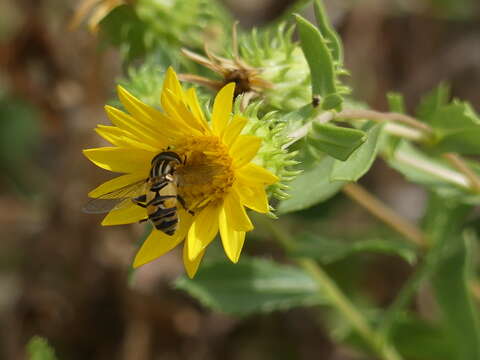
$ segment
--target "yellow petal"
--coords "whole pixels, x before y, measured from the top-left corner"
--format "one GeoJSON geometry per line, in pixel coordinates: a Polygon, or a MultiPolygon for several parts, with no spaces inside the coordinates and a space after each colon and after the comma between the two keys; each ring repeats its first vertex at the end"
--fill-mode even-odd
{"type": "Polygon", "coordinates": [[[236,168],[240,168],[248,163],[254,158],[258,151],[261,145],[261,138],[255,136],[247,135],[239,135],[230,150],[230,153],[234,161],[234,165],[236,168]]]}
{"type": "Polygon", "coordinates": [[[191,88],[187,90],[186,95],[186,99],[189,107],[195,117],[205,125],[205,127],[208,127],[203,112],[199,103],[195,89],[196,88],[191,88]]]}
{"type": "Polygon", "coordinates": [[[229,225],[236,231],[250,231],[253,229],[253,225],[250,220],[246,213],[245,209],[240,200],[235,188],[232,188],[229,194],[225,197],[224,201],[224,205],[225,213],[227,217],[229,225]]]}
{"type": "Polygon", "coordinates": [[[214,103],[212,115],[212,127],[213,133],[221,137],[229,121],[232,110],[234,90],[235,88],[235,83],[229,83],[220,90],[216,96],[214,103]]]}
{"type": "Polygon", "coordinates": [[[188,233],[188,258],[193,261],[210,243],[215,237],[218,232],[218,219],[221,206],[219,205],[215,206],[209,205],[200,212],[196,217],[188,233]]]}
{"type": "Polygon", "coordinates": [[[149,151],[156,152],[160,150],[144,142],[139,141],[137,137],[126,131],[118,127],[114,126],[97,125],[97,129],[96,127],[95,130],[98,134],[113,145],[121,147],[142,149],[149,151]]]}
{"type": "Polygon", "coordinates": [[[120,100],[129,113],[138,121],[149,127],[154,127],[158,125],[154,119],[155,119],[159,112],[159,111],[148,105],[144,103],[130,93],[124,88],[118,84],[117,89],[118,95],[120,100]]]}
{"type": "Polygon", "coordinates": [[[269,207],[268,200],[264,185],[256,186],[248,186],[240,182],[238,182],[235,185],[241,203],[245,206],[251,209],[260,213],[266,213],[269,211],[269,207]]]}
{"type": "Polygon", "coordinates": [[[260,184],[266,185],[270,185],[278,182],[278,177],[273,174],[269,171],[262,167],[252,163],[249,163],[236,171],[237,176],[242,182],[246,184],[250,184],[253,186],[260,184]]]}
{"type": "Polygon", "coordinates": [[[225,210],[222,208],[219,219],[219,227],[221,238],[225,253],[228,257],[233,263],[237,263],[242,250],[245,238],[245,232],[241,231],[237,231],[233,230],[229,224],[226,214],[225,210]]]}
{"type": "Polygon", "coordinates": [[[134,223],[146,218],[147,214],[145,209],[137,205],[130,201],[126,206],[120,209],[113,210],[109,212],[107,216],[102,221],[101,225],[106,226],[127,224],[134,223]]]}
{"type": "Polygon", "coordinates": [[[118,128],[119,127],[113,126],[97,125],[97,128],[95,128],[95,131],[102,137],[113,145],[120,146],[118,143],[119,139],[125,134],[122,129],[118,128]]]}
{"type": "Polygon", "coordinates": [[[122,175],[114,178],[100,185],[96,188],[88,193],[88,196],[92,198],[97,198],[105,194],[110,193],[147,178],[149,172],[138,172],[138,173],[122,175]]]}
{"type": "Polygon", "coordinates": [[[170,236],[158,230],[154,229],[150,235],[145,241],[136,255],[133,265],[134,268],[138,267],[156,259],[172,249],[184,240],[187,232],[192,223],[193,217],[184,211],[179,209],[179,226],[174,235],[170,236]]]}
{"type": "Polygon", "coordinates": [[[175,72],[172,67],[169,67],[166,72],[166,73],[163,85],[161,98],[162,104],[163,107],[163,95],[169,92],[173,93],[175,97],[179,99],[183,99],[184,97],[184,93],[181,85],[175,72]]]}
{"type": "Polygon", "coordinates": [[[187,240],[184,244],[183,251],[183,256],[184,266],[188,276],[192,279],[194,277],[202,260],[206,250],[201,251],[194,260],[190,260],[188,256],[188,242],[187,240]]]}
{"type": "Polygon", "coordinates": [[[183,102],[179,101],[179,99],[174,97],[174,95],[168,90],[162,95],[164,101],[162,102],[164,110],[168,115],[175,123],[175,127],[185,135],[196,135],[198,136],[203,135],[206,129],[200,121],[194,117],[194,116],[183,102]]]}
{"type": "Polygon", "coordinates": [[[104,169],[121,173],[126,173],[143,172],[147,169],[149,169],[151,160],[156,154],[155,153],[137,149],[129,149],[113,147],[104,147],[100,148],[89,149],[83,150],[84,155],[91,161],[98,166],[104,169]]]}
{"type": "Polygon", "coordinates": [[[107,115],[112,123],[123,130],[128,133],[133,137],[147,143],[152,146],[160,149],[166,147],[170,140],[167,136],[163,136],[159,133],[146,126],[131,116],[118,109],[107,105],[105,108],[107,115]]]}
{"type": "Polygon", "coordinates": [[[247,123],[248,122],[246,118],[236,115],[235,115],[232,120],[228,125],[224,133],[223,137],[223,141],[227,147],[230,147],[236,140],[247,123]]]}
{"type": "Polygon", "coordinates": [[[140,123],[149,130],[153,134],[158,135],[171,141],[175,140],[178,136],[178,132],[173,123],[164,115],[159,111],[152,107],[144,103],[135,97],[122,87],[118,85],[118,95],[122,103],[135,120],[140,123]]]}

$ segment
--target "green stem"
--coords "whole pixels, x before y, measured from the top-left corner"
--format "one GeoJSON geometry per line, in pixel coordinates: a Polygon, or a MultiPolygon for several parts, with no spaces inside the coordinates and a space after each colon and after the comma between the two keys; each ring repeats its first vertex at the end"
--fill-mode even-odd
{"type": "Polygon", "coordinates": [[[396,322],[403,311],[409,304],[415,293],[421,284],[428,276],[431,272],[432,268],[431,264],[433,259],[429,252],[426,256],[423,261],[406,282],[396,297],[394,301],[386,311],[381,324],[378,329],[382,336],[384,341],[388,341],[393,326],[396,322]]]}
{"type": "Polygon", "coordinates": [[[334,282],[314,260],[304,258],[297,261],[300,266],[312,276],[319,286],[323,295],[327,297],[330,303],[347,319],[350,324],[381,359],[388,360],[401,360],[400,356],[393,347],[382,341],[380,337],[370,326],[367,321],[360,312],[346,297],[334,282]]]}
{"type": "MultiPolygon", "coordinates": [[[[322,268],[314,261],[310,259],[303,258],[296,260],[298,264],[311,275],[318,285],[318,288],[322,295],[327,297],[330,304],[338,310],[371,348],[382,360],[403,360],[393,347],[387,344],[381,334],[377,334],[371,327],[368,322],[358,309],[351,303],[341,290],[322,268]]],[[[280,229],[278,223],[274,223],[263,216],[258,218],[259,222],[263,223],[287,250],[291,249],[294,245],[294,240],[285,229],[280,229]]]]}

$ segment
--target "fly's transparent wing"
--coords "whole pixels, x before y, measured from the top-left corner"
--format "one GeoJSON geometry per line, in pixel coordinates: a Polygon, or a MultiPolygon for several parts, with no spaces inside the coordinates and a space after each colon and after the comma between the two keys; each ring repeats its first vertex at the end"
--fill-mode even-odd
{"type": "Polygon", "coordinates": [[[106,213],[115,209],[119,209],[131,204],[131,199],[145,194],[147,182],[146,180],[140,180],[140,181],[133,183],[121,188],[104,194],[96,198],[90,200],[82,209],[84,213],[106,213]]]}

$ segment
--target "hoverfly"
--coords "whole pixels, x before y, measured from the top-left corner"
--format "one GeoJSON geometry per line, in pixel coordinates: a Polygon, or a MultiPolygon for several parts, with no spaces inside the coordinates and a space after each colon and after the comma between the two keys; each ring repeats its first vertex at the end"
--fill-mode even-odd
{"type": "Polygon", "coordinates": [[[155,156],[152,160],[151,167],[148,178],[126,186],[116,190],[102,195],[88,202],[82,210],[87,213],[105,213],[115,209],[119,209],[133,203],[146,209],[147,213],[147,217],[139,222],[150,220],[156,229],[161,231],[168,235],[173,235],[177,228],[179,220],[177,213],[177,203],[180,203],[185,210],[193,215],[193,212],[188,209],[183,199],[178,193],[177,188],[180,182],[180,177],[176,169],[181,165],[185,165],[186,159],[182,160],[178,154],[172,151],[164,151],[155,156]]]}

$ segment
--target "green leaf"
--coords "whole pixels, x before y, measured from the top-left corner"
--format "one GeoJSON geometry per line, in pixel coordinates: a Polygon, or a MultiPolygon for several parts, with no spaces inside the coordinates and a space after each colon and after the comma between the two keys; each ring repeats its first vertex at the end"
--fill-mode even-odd
{"type": "Polygon", "coordinates": [[[35,336],[31,338],[26,347],[27,352],[28,356],[28,360],[57,360],[53,349],[49,345],[46,339],[38,336],[35,336]]]}
{"type": "MultiPolygon", "coordinates": [[[[478,310],[475,306],[470,288],[470,283],[474,276],[474,270],[472,261],[472,257],[475,252],[474,243],[476,239],[469,232],[465,232],[463,241],[457,241],[450,250],[450,254],[439,264],[437,272],[433,280],[434,287],[437,301],[440,307],[443,318],[451,337],[454,341],[456,351],[456,355],[455,359],[461,360],[480,359],[480,331],[478,310]]],[[[454,239],[449,240],[451,243],[454,239]]]]}
{"type": "Polygon", "coordinates": [[[319,109],[312,106],[312,104],[308,104],[295,110],[288,113],[281,117],[280,121],[286,125],[284,132],[287,134],[290,134],[304,125],[308,122],[312,120],[319,113],[319,109]]]}
{"type": "Polygon", "coordinates": [[[446,330],[437,326],[430,324],[423,320],[411,317],[403,316],[396,323],[392,333],[392,341],[395,347],[403,358],[408,359],[415,359],[456,360],[452,349],[453,345],[452,340],[446,330]]]}
{"type": "Polygon", "coordinates": [[[480,154],[480,119],[471,106],[467,102],[454,101],[448,104],[449,90],[446,85],[442,84],[423,99],[417,111],[417,117],[426,122],[433,128],[435,138],[431,146],[432,150],[438,152],[454,152],[464,154],[476,155],[480,154]]]}
{"type": "Polygon", "coordinates": [[[127,60],[129,61],[138,57],[145,55],[146,51],[145,38],[146,26],[137,15],[133,6],[129,5],[120,5],[111,11],[99,24],[100,30],[100,35],[103,40],[121,48],[125,52],[127,60]]]}
{"type": "MultiPolygon", "coordinates": [[[[430,156],[417,149],[409,143],[405,141],[401,141],[397,148],[395,156],[387,160],[389,165],[401,173],[410,181],[425,186],[436,193],[446,197],[460,201],[466,204],[480,204],[480,196],[470,192],[466,186],[464,177],[459,178],[457,173],[444,158],[430,156]]],[[[470,162],[469,164],[480,176],[480,168],[476,163],[470,162]]]]}
{"type": "Polygon", "coordinates": [[[336,126],[329,124],[322,124],[314,122],[312,128],[307,137],[307,143],[320,152],[324,152],[337,159],[344,161],[362,144],[366,141],[367,137],[365,132],[361,130],[336,126]]]}
{"type": "Polygon", "coordinates": [[[328,41],[327,45],[330,47],[333,59],[339,63],[343,63],[343,47],[340,38],[333,28],[323,5],[323,1],[319,0],[314,0],[314,8],[315,16],[319,29],[321,33],[328,41]]]}
{"type": "Polygon", "coordinates": [[[291,266],[281,265],[269,260],[243,257],[237,265],[229,262],[216,262],[203,265],[194,279],[190,279],[184,276],[176,280],[176,286],[186,291],[204,305],[218,311],[231,314],[244,315],[255,313],[288,309],[293,307],[320,304],[326,301],[319,295],[317,284],[309,275],[302,270],[291,266]]]}
{"type": "Polygon", "coordinates": [[[347,160],[343,161],[336,160],[331,173],[330,176],[331,181],[356,181],[362,177],[371,167],[377,155],[379,147],[379,140],[383,124],[377,124],[370,127],[367,131],[367,140],[362,144],[349,156],[347,160]]]}
{"type": "Polygon", "coordinates": [[[343,239],[334,239],[327,237],[306,233],[295,238],[291,252],[292,255],[298,257],[307,257],[315,259],[324,264],[327,264],[341,260],[348,256],[363,252],[379,253],[389,255],[396,255],[401,257],[411,264],[415,261],[416,257],[415,249],[403,241],[393,240],[388,240],[377,238],[353,241],[346,241],[343,239]]]}
{"type": "MultiPolygon", "coordinates": [[[[383,144],[380,146],[383,150],[383,154],[389,159],[393,157],[398,146],[401,142],[401,138],[387,133],[383,133],[381,143],[383,144]]],[[[405,104],[404,99],[402,94],[392,92],[387,94],[387,99],[389,106],[389,110],[392,112],[405,113],[405,104]]]]}
{"type": "Polygon", "coordinates": [[[283,214],[308,208],[318,203],[326,200],[332,197],[342,188],[345,183],[340,181],[330,182],[330,174],[333,167],[334,159],[329,156],[324,156],[320,162],[316,162],[314,166],[306,170],[296,178],[289,184],[290,189],[289,192],[290,198],[281,202],[278,208],[278,213],[283,214]]]}
{"type": "MultiPolygon", "coordinates": [[[[300,38],[300,44],[310,69],[312,86],[312,96],[319,95],[323,98],[334,94],[338,94],[338,90],[336,84],[336,71],[331,52],[327,44],[328,40],[324,38],[318,29],[304,18],[299,15],[295,15],[300,38]]],[[[337,109],[341,109],[337,101],[330,101],[322,105],[322,109],[327,110],[332,109],[332,106],[337,109]]]]}
{"type": "Polygon", "coordinates": [[[421,102],[416,111],[417,118],[427,121],[443,106],[448,104],[448,102],[450,95],[450,90],[448,85],[442,82],[439,86],[422,98],[421,102]]]}
{"type": "Polygon", "coordinates": [[[436,113],[432,114],[429,121],[434,130],[437,140],[434,146],[434,150],[442,152],[455,152],[463,154],[467,154],[476,155],[480,154],[480,120],[472,108],[468,103],[456,102],[446,106],[442,106],[436,113]]]}
{"type": "Polygon", "coordinates": [[[387,93],[387,99],[389,106],[389,110],[393,112],[404,113],[405,113],[405,103],[403,95],[399,93],[394,92],[391,92],[387,93]]]}

